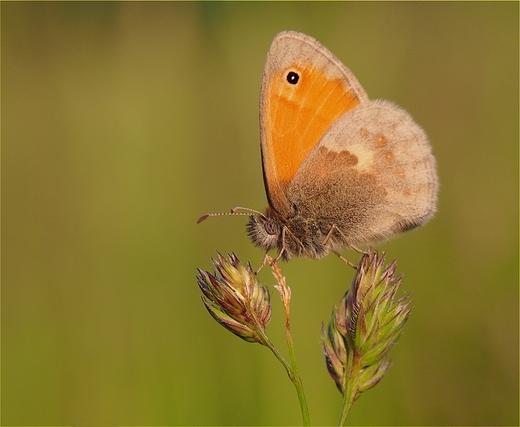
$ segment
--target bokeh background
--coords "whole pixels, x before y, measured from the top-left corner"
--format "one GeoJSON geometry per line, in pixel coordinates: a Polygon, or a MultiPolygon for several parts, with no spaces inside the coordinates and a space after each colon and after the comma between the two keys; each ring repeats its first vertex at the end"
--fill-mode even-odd
{"type": "MultiPolygon", "coordinates": [[[[405,274],[402,288],[412,292],[414,309],[399,344],[392,350],[393,366],[383,381],[356,401],[349,420],[352,425],[518,425],[518,261],[519,31],[517,2],[205,3],[2,3],[2,423],[12,425],[74,424],[215,425],[296,425],[302,423],[296,395],[282,367],[267,349],[242,341],[218,326],[203,308],[195,278],[196,268],[210,269],[217,249],[258,265],[264,254],[247,240],[244,217],[213,218],[197,226],[196,220],[202,213],[227,211],[237,205],[260,209],[266,206],[259,149],[258,98],[264,60],[272,38],[280,30],[295,29],[316,37],[352,69],[371,97],[392,100],[409,111],[428,133],[437,159],[441,185],[438,216],[428,225],[380,246],[405,274]]],[[[319,261],[295,260],[281,266],[293,291],[292,320],[295,347],[314,425],[336,424],[342,399],[325,369],[320,344],[321,323],[328,320],[332,306],[348,288],[354,272],[333,256],[319,261]]],[[[282,306],[273,292],[274,315],[267,332],[285,355],[282,306]]],[[[259,273],[264,284],[275,282],[268,268],[259,273]]],[[[359,255],[347,251],[346,256],[355,261],[359,255]]]]}

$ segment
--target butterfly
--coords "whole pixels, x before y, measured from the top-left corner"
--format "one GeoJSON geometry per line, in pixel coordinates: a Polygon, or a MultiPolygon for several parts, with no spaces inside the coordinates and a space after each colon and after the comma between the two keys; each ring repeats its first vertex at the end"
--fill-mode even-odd
{"type": "MultiPolygon", "coordinates": [[[[275,36],[267,55],[260,95],[260,117],[261,151],[264,183],[269,206],[264,213],[250,210],[247,232],[253,243],[266,251],[277,249],[279,258],[303,257],[317,259],[344,249],[373,244],[419,226],[431,219],[436,210],[438,183],[435,160],[426,134],[407,112],[388,101],[370,100],[352,72],[334,55],[314,38],[295,31],[284,31],[275,36]]],[[[213,214],[202,216],[200,221],[213,214]]]]}

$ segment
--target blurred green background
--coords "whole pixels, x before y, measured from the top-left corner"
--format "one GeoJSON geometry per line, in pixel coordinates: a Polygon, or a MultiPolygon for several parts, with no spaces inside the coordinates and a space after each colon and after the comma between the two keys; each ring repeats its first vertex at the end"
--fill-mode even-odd
{"type": "MultiPolygon", "coordinates": [[[[402,289],[412,292],[414,309],[401,340],[391,353],[394,363],[386,378],[354,404],[350,424],[435,425],[518,425],[518,209],[519,83],[518,3],[392,2],[354,3],[2,3],[2,424],[298,425],[301,421],[296,395],[283,369],[266,348],[243,342],[216,324],[203,307],[195,278],[196,268],[211,269],[210,256],[233,251],[257,267],[264,254],[247,240],[244,217],[213,218],[197,226],[196,220],[202,213],[227,211],[237,205],[263,210],[266,206],[259,149],[258,98],[264,60],[272,38],[280,30],[299,30],[317,38],[351,68],[372,98],[390,99],[409,111],[428,133],[437,159],[441,185],[438,215],[429,225],[380,246],[405,274],[402,289]]],[[[336,424],[342,399],[324,366],[320,341],[321,321],[328,321],[331,308],[349,286],[354,272],[332,255],[322,261],[295,260],[281,266],[293,291],[292,314],[294,341],[314,425],[336,424]]],[[[274,315],[267,332],[285,355],[283,317],[278,296],[273,293],[274,315]]],[[[275,282],[268,268],[259,275],[270,286],[275,282]]],[[[359,255],[348,251],[345,256],[355,261],[359,255]]]]}

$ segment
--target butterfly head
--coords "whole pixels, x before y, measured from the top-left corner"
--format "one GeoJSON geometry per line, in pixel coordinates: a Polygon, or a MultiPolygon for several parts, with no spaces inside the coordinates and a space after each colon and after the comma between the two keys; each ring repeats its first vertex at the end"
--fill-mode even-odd
{"type": "MultiPolygon", "coordinates": [[[[282,235],[284,226],[275,210],[269,207],[265,214],[259,214],[251,215],[247,227],[247,232],[253,243],[266,251],[277,248],[280,250],[283,248],[283,239],[282,235]]],[[[284,260],[287,255],[284,250],[284,260]]]]}

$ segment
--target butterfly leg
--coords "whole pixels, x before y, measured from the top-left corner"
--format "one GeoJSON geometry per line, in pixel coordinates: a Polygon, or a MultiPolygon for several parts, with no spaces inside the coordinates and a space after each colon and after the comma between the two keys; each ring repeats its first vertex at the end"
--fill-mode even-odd
{"type": "Polygon", "coordinates": [[[254,272],[256,276],[264,266],[268,263],[271,265],[274,265],[280,257],[280,255],[275,259],[274,259],[266,252],[264,256],[261,264],[258,268],[258,269],[254,272]]]}
{"type": "Polygon", "coordinates": [[[347,246],[349,247],[360,254],[365,255],[369,255],[370,253],[370,248],[363,250],[348,242],[347,241],[347,246]]]}
{"type": "Polygon", "coordinates": [[[283,226],[282,233],[282,242],[278,255],[273,260],[273,258],[269,256],[268,252],[265,253],[263,260],[261,264],[257,270],[256,269],[255,274],[258,274],[263,267],[269,262],[270,265],[276,264],[282,257],[284,253],[285,251],[286,253],[285,240],[285,235],[287,228],[283,226]]]}
{"type": "Polygon", "coordinates": [[[338,252],[337,251],[333,251],[333,253],[339,257],[344,263],[351,267],[355,269],[357,269],[357,265],[353,263],[344,257],[338,252]]]}
{"type": "Polygon", "coordinates": [[[284,225],[284,227],[282,227],[281,244],[279,249],[279,253],[273,262],[275,263],[282,258],[282,257],[285,251],[286,253],[285,238],[285,237],[287,229],[284,225]]]}
{"type": "Polygon", "coordinates": [[[301,248],[301,250],[300,254],[304,253],[305,249],[304,245],[303,244],[300,239],[297,238],[291,231],[290,229],[285,226],[283,226],[282,230],[281,243],[279,255],[275,258],[275,262],[279,260],[283,256],[284,252],[287,256],[283,259],[287,261],[290,259],[291,255],[287,249],[286,244],[286,237],[287,233],[291,233],[290,234],[294,240],[298,243],[301,248]]]}
{"type": "Polygon", "coordinates": [[[343,240],[347,246],[360,254],[365,255],[369,255],[370,253],[370,248],[366,250],[363,250],[351,243],[349,241],[347,238],[336,225],[333,225],[324,240],[323,244],[326,244],[331,237],[334,231],[337,231],[341,236],[343,240]]]}
{"type": "MultiPolygon", "coordinates": [[[[340,234],[343,240],[349,248],[350,248],[361,254],[365,255],[369,253],[369,250],[365,251],[358,248],[354,245],[350,243],[346,237],[336,225],[333,225],[325,238],[323,244],[325,245],[332,236],[333,232],[336,231],[340,234]]],[[[357,269],[357,265],[353,263],[344,257],[338,252],[334,250],[333,252],[346,264],[355,269],[357,269]]]]}
{"type": "Polygon", "coordinates": [[[269,258],[271,257],[267,254],[269,253],[267,251],[264,255],[262,262],[259,267],[254,271],[255,275],[257,275],[266,264],[269,258]]]}

